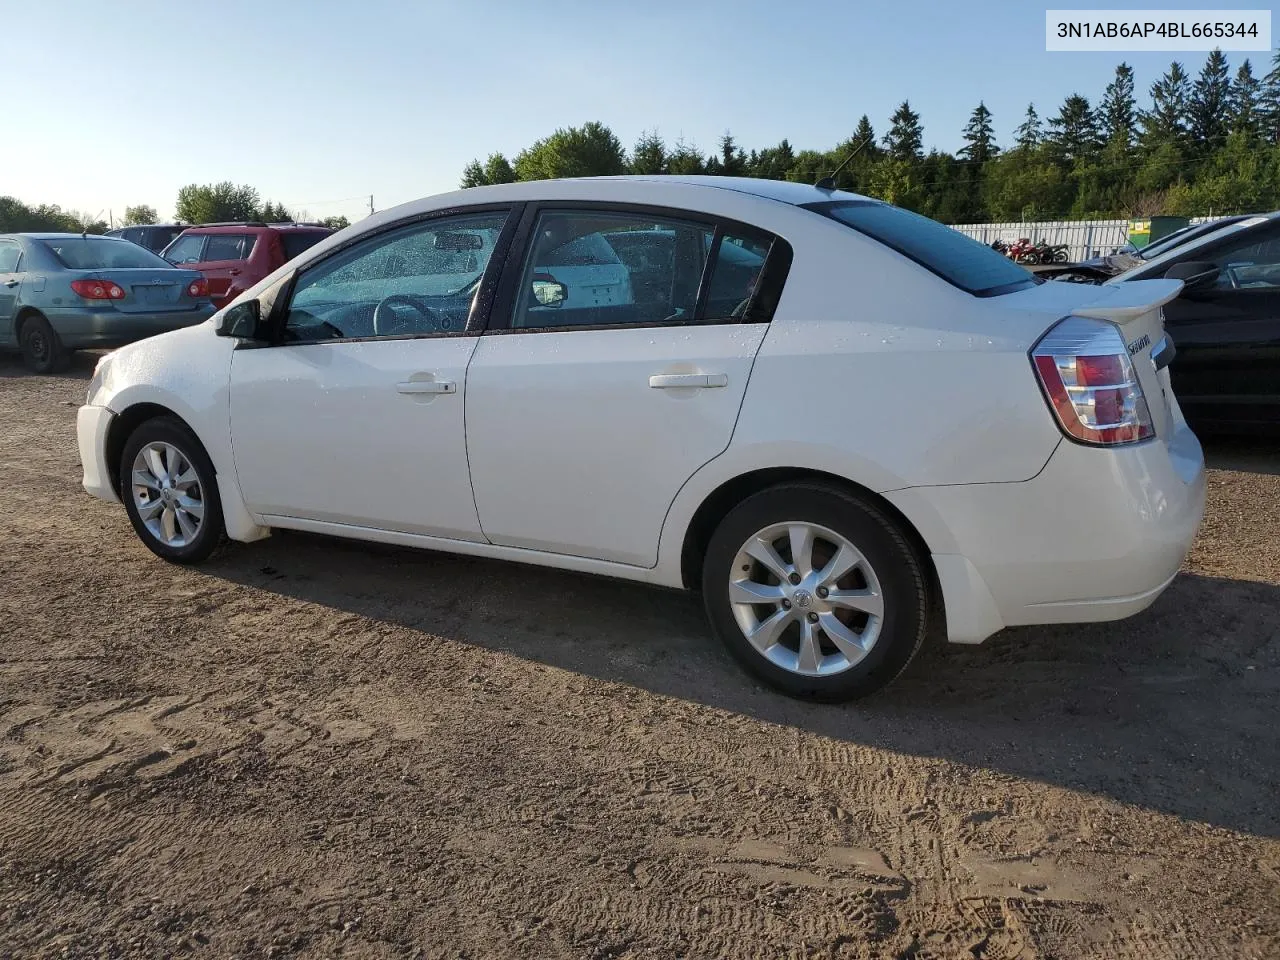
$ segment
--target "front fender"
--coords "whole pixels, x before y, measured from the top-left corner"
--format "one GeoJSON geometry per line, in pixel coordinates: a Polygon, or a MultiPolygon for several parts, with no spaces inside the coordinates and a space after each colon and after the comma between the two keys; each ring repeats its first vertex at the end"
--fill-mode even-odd
{"type": "Polygon", "coordinates": [[[238,483],[232,451],[229,416],[229,390],[231,357],[236,340],[217,336],[209,322],[143,340],[119,350],[108,357],[101,393],[94,399],[118,416],[143,403],[167,409],[186,423],[201,442],[215,467],[227,532],[232,539],[247,541],[262,538],[268,532],[247,509],[238,483]]]}

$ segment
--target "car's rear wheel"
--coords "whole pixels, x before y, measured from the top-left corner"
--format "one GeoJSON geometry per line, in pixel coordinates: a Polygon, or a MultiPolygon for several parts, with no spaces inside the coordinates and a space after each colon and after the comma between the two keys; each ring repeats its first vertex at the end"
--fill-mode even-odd
{"type": "Polygon", "coordinates": [[[121,496],[134,529],[147,547],[162,558],[183,564],[197,563],[207,559],[221,542],[224,528],[214,468],[198,439],[181,421],[171,417],[160,417],[145,422],[136,429],[126,442],[119,467],[121,496]]]}
{"type": "Polygon", "coordinates": [[[71,355],[63,346],[59,337],[44,317],[39,315],[31,315],[22,321],[19,333],[19,341],[25,365],[34,372],[44,374],[57,372],[66,366],[71,355]]]}
{"type": "Polygon", "coordinates": [[[786,694],[807,699],[842,701],[869,694],[897,678],[921,647],[928,624],[928,582],[920,559],[894,521],[870,502],[832,487],[814,483],[795,483],[769,488],[746,499],[726,516],[711,538],[703,566],[703,597],[712,627],[739,661],[758,677],[786,694]]]}

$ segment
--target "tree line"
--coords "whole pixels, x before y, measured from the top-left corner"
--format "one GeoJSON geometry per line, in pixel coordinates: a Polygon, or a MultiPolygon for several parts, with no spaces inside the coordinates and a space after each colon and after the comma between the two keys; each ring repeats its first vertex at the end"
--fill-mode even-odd
{"type": "Polygon", "coordinates": [[[1224,54],[1215,48],[1194,78],[1176,61],[1149,87],[1145,101],[1139,103],[1134,69],[1123,61],[1097,101],[1075,92],[1045,119],[1031,102],[1009,144],[997,144],[991,111],[980,101],[962,130],[963,146],[954,153],[925,149],[922,117],[904,100],[889,119],[888,130],[880,137],[864,114],[848,138],[827,150],[796,150],[786,138],[773,146],[745,151],[727,131],[710,156],[682,140],[670,146],[656,131],[644,132],[629,153],[609,128],[598,122],[557,130],[508,159],[500,153],[466,164],[461,187],[546,178],[622,174],[705,174],[813,182],[835,169],[858,144],[868,144],[835,179],[840,188],[874,196],[948,223],[1059,219],[1098,219],[1173,214],[1193,216],[1269,210],[1280,207],[1280,50],[1274,55],[1269,73],[1259,79],[1248,59],[1232,75],[1224,54]]]}
{"type": "MultiPolygon", "coordinates": [[[[231,221],[259,221],[269,223],[293,223],[300,217],[280,202],[263,201],[255,187],[225,181],[213,184],[189,184],[179,190],[175,207],[175,217],[178,223],[195,224],[231,221]]],[[[103,234],[111,227],[100,215],[91,217],[76,211],[64,211],[57,205],[30,206],[12,197],[4,196],[0,198],[0,232],[66,232],[103,234]]],[[[125,208],[121,226],[156,224],[159,217],[154,207],[144,204],[125,208]]],[[[331,216],[318,222],[337,230],[348,226],[350,222],[346,216],[331,216]]]]}

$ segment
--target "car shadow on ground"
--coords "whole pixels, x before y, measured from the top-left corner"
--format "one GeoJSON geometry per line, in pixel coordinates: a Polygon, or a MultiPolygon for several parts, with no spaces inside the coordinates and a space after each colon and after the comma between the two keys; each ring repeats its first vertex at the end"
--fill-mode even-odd
{"type": "Polygon", "coordinates": [[[695,596],[534,567],[279,532],[268,540],[223,551],[205,570],[228,580],[418,631],[425,646],[442,637],[842,741],[999,771],[1250,833],[1280,836],[1280,739],[1275,736],[1276,705],[1280,700],[1280,588],[1263,583],[1184,575],[1145,613],[1119,623],[1008,630],[978,647],[937,646],[885,692],[856,704],[836,706],[805,704],[777,694],[750,679],[709,635],[695,596]]]}
{"type": "Polygon", "coordinates": [[[45,376],[55,379],[74,379],[87,380],[91,378],[95,366],[103,351],[74,350],[67,366],[57,373],[49,375],[37,374],[26,368],[20,354],[13,351],[5,350],[0,352],[0,379],[9,378],[35,378],[45,376]]]}
{"type": "Polygon", "coordinates": [[[1231,436],[1202,436],[1201,440],[1207,464],[1212,469],[1237,471],[1280,476],[1280,439],[1267,437],[1231,436]]]}

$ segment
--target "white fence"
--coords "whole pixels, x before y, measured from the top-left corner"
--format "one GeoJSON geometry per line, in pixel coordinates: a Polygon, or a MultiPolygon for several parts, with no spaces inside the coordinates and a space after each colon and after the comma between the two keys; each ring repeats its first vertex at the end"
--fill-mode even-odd
{"type": "MultiPolygon", "coordinates": [[[[953,225],[953,228],[988,245],[998,239],[1011,241],[1026,237],[1033,242],[1044,241],[1051,245],[1067,244],[1069,258],[1074,261],[1112,253],[1128,241],[1128,220],[1094,220],[1082,221],[1014,222],[953,225]]],[[[1193,224],[1217,218],[1191,218],[1193,224]]]]}

